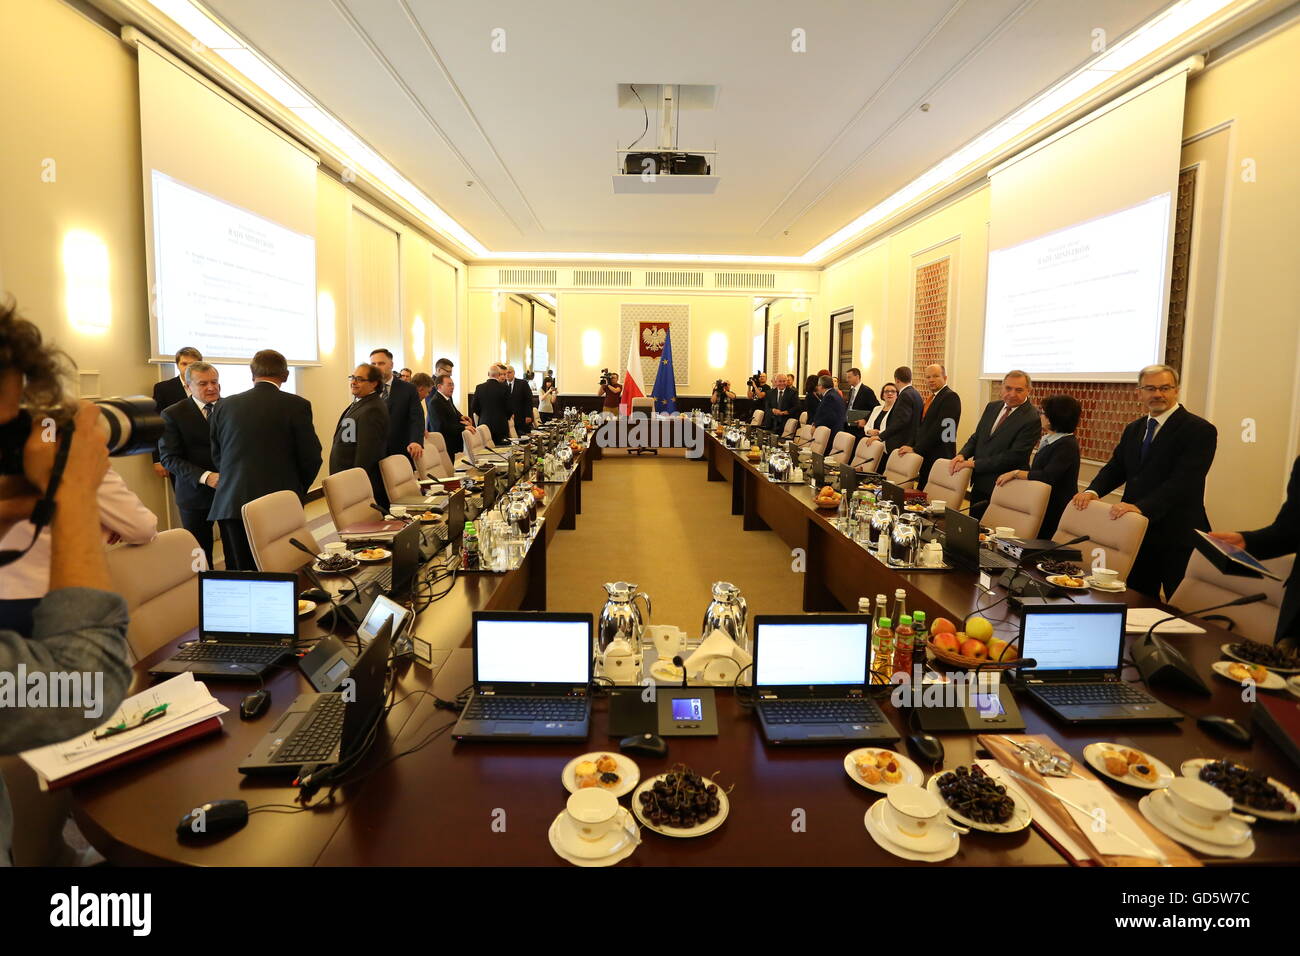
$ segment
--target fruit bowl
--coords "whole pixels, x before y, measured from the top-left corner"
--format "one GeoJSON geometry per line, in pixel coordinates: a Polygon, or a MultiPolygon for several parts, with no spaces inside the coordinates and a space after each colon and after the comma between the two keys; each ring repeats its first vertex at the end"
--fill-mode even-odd
{"type": "Polygon", "coordinates": [[[935,658],[953,666],[969,670],[973,670],[978,667],[985,671],[994,670],[1005,670],[1017,667],[1019,659],[1007,661],[995,661],[987,657],[979,658],[966,655],[959,652],[946,649],[936,645],[932,636],[926,645],[935,658]]]}
{"type": "Polygon", "coordinates": [[[817,508],[823,510],[837,510],[843,497],[837,493],[832,496],[818,496],[814,498],[814,502],[817,508]]]}

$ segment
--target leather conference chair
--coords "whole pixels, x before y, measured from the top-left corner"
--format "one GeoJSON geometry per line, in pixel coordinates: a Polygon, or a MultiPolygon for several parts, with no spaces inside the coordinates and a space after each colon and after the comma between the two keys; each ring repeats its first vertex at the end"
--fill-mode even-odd
{"type": "Polygon", "coordinates": [[[782,438],[787,440],[793,438],[799,426],[799,422],[793,418],[787,420],[782,433],[782,438]]]}
{"type": "Polygon", "coordinates": [[[798,419],[800,427],[808,424],[808,411],[802,411],[799,415],[798,419]]]}
{"type": "Polygon", "coordinates": [[[307,525],[305,511],[295,491],[282,490],[248,502],[242,507],[242,516],[250,547],[258,570],[270,572],[295,572],[312,559],[290,543],[290,539],[296,539],[314,553],[319,553],[320,547],[307,525]]]}
{"type": "Polygon", "coordinates": [[[913,481],[918,478],[924,459],[920,454],[913,452],[901,455],[899,450],[895,450],[885,461],[884,477],[891,482],[902,485],[913,481]]]}
{"type": "Polygon", "coordinates": [[[451,457],[448,452],[444,436],[438,432],[431,432],[426,434],[424,446],[425,450],[422,460],[422,467],[426,477],[443,478],[451,478],[454,474],[454,467],[451,457]]]}
{"type": "Polygon", "coordinates": [[[811,451],[825,455],[827,452],[827,446],[831,439],[831,429],[827,426],[818,426],[813,430],[812,441],[810,447],[811,451]]]}
{"type": "Polygon", "coordinates": [[[1193,550],[1184,578],[1168,602],[1178,610],[1189,611],[1229,601],[1238,597],[1263,592],[1267,600],[1253,604],[1224,609],[1205,615],[1206,619],[1223,622],[1234,634],[1264,643],[1274,643],[1280,606],[1284,591],[1284,582],[1289,578],[1294,560],[1292,555],[1261,562],[1282,581],[1223,574],[1200,552],[1193,550]]]}
{"type": "Polygon", "coordinates": [[[936,461],[932,466],[924,489],[930,501],[943,501],[947,508],[957,510],[963,506],[969,476],[964,470],[955,475],[950,474],[951,459],[944,458],[936,461]]]}
{"type": "Polygon", "coordinates": [[[487,425],[481,424],[477,426],[483,447],[489,449],[496,447],[493,438],[491,431],[487,425]]]}
{"type": "Polygon", "coordinates": [[[857,471],[878,473],[880,462],[884,452],[884,443],[878,439],[869,437],[864,437],[858,440],[851,464],[857,471]]]}
{"type": "Polygon", "coordinates": [[[418,482],[416,473],[408,456],[402,454],[388,456],[380,461],[379,466],[386,492],[390,501],[423,497],[424,493],[418,482]]]}
{"type": "Polygon", "coordinates": [[[757,426],[763,424],[765,413],[763,409],[755,409],[751,416],[751,426],[757,426]]]}
{"type": "Polygon", "coordinates": [[[1051,486],[1045,482],[1015,479],[995,488],[981,522],[985,526],[993,528],[1007,526],[1014,528],[1016,537],[1031,539],[1037,537],[1051,494],[1051,486]]]}
{"type": "Polygon", "coordinates": [[[843,464],[849,463],[854,447],[854,436],[848,432],[839,432],[835,437],[832,443],[831,450],[826,456],[826,461],[832,461],[843,464]]]}
{"type": "Polygon", "coordinates": [[[203,568],[204,560],[196,539],[188,530],[172,529],[161,533],[148,544],[115,548],[105,554],[114,589],[126,600],[129,615],[128,640],[133,664],[198,624],[198,597],[197,572],[203,568]]]}
{"type": "MultiPolygon", "coordinates": [[[[653,418],[655,410],[655,398],[643,396],[631,399],[630,412],[635,418],[653,418]]],[[[658,448],[646,446],[630,446],[626,449],[629,455],[651,454],[657,456],[658,448]]]]}
{"type": "Polygon", "coordinates": [[[1059,543],[1085,534],[1089,539],[1078,546],[1082,556],[1081,564],[1086,568],[1093,566],[1097,558],[1102,559],[1096,566],[1115,570],[1121,580],[1126,580],[1146,532],[1149,519],[1132,511],[1114,520],[1109,517],[1112,503],[1093,499],[1086,510],[1081,511],[1070,504],[1066,506],[1053,540],[1059,543]],[[1099,549],[1102,554],[1094,554],[1099,549]]]}
{"type": "Polygon", "coordinates": [[[805,447],[813,439],[813,430],[812,426],[804,424],[799,426],[796,432],[796,437],[801,447],[805,447]]]}
{"type": "Polygon", "coordinates": [[[376,504],[369,476],[363,468],[351,468],[326,477],[323,482],[323,491],[334,527],[337,531],[359,522],[376,520],[380,517],[372,506],[376,504]]]}

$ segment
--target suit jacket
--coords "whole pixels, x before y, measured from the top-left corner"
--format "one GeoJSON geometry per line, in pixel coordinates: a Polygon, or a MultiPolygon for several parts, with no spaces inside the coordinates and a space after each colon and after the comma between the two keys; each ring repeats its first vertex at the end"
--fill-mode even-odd
{"type": "Polygon", "coordinates": [[[881,403],[872,389],[864,383],[860,383],[855,396],[851,387],[846,396],[846,410],[851,410],[869,412],[881,403]],[[852,402],[848,400],[852,395],[852,402]]]}
{"type": "Polygon", "coordinates": [[[336,426],[329,461],[330,475],[352,468],[364,468],[371,477],[373,485],[380,476],[378,464],[387,454],[387,444],[390,428],[387,406],[377,391],[348,405],[341,414],[336,426]],[[344,434],[348,422],[352,423],[350,427],[351,435],[344,434]]]}
{"type": "Polygon", "coordinates": [[[793,418],[797,421],[798,413],[799,397],[797,391],[791,387],[787,387],[781,390],[774,388],[770,390],[765,407],[765,426],[772,430],[784,430],[786,421],[793,418]],[[773,413],[777,410],[787,411],[790,415],[777,416],[773,413]]]}
{"type": "MultiPolygon", "coordinates": [[[[164,430],[159,443],[160,461],[173,476],[177,508],[192,511],[208,510],[213,502],[214,489],[199,481],[204,472],[215,471],[210,445],[209,422],[191,398],[187,397],[161,410],[164,430]]],[[[215,414],[219,402],[210,410],[209,415],[215,414]]]]}
{"type": "Polygon", "coordinates": [[[820,399],[815,392],[809,392],[805,394],[803,402],[804,406],[803,410],[807,412],[807,423],[811,424],[815,417],[820,403],[820,399]]]}
{"type": "Polygon", "coordinates": [[[987,405],[974,432],[963,446],[960,453],[963,457],[975,459],[972,481],[971,501],[977,504],[990,498],[997,477],[1005,471],[1028,468],[1030,456],[1042,433],[1039,410],[1028,400],[1012,411],[994,433],[993,426],[1002,413],[1005,403],[999,399],[987,405]]]}
{"type": "Polygon", "coordinates": [[[955,438],[961,415],[961,403],[959,395],[946,385],[934,394],[928,410],[923,410],[923,416],[918,423],[914,450],[923,456],[922,485],[928,478],[930,468],[937,459],[954,457],[956,453],[955,438]]]}
{"type": "MultiPolygon", "coordinates": [[[[157,410],[160,414],[165,410],[188,396],[188,392],[179,375],[170,379],[153,384],[152,396],[157,410]]],[[[152,453],[152,460],[158,463],[161,459],[161,451],[157,447],[152,453]]]]}
{"type": "Polygon", "coordinates": [[[504,442],[509,436],[508,419],[512,413],[505,385],[500,380],[488,379],[478,385],[473,395],[473,406],[479,417],[479,423],[487,425],[492,435],[494,443],[504,442]]]}
{"type": "MultiPolygon", "coordinates": [[[[1259,559],[1265,560],[1295,553],[1300,546],[1300,458],[1296,458],[1287,488],[1287,496],[1273,523],[1267,527],[1243,533],[1246,549],[1259,559]]],[[[1300,639],[1300,578],[1298,565],[1294,567],[1286,585],[1275,638],[1279,641],[1286,639],[1293,641],[1300,639]]]]}
{"type": "MultiPolygon", "coordinates": [[[[820,398],[817,408],[815,418],[809,421],[815,428],[824,425],[830,428],[832,440],[837,433],[845,428],[846,420],[846,412],[844,399],[837,390],[832,388],[827,390],[820,398]]],[[[830,447],[828,442],[827,451],[830,447]]]]}
{"type": "Polygon", "coordinates": [[[428,399],[431,404],[434,426],[431,430],[442,434],[449,456],[453,458],[463,450],[464,425],[460,420],[461,414],[454,403],[435,390],[428,399]]]}
{"type": "Polygon", "coordinates": [[[241,507],[249,501],[280,490],[292,490],[303,501],[322,464],[321,446],[313,425],[311,403],[268,382],[256,382],[250,390],[221,400],[209,416],[210,445],[213,464],[220,476],[209,517],[215,521],[241,518],[241,507]]]}
{"type": "Polygon", "coordinates": [[[387,455],[407,454],[407,446],[412,443],[423,446],[424,424],[424,412],[416,387],[394,375],[386,402],[389,414],[388,430],[385,451],[387,455]]]}
{"type": "Polygon", "coordinates": [[[886,457],[898,448],[906,444],[915,447],[917,430],[921,419],[923,400],[917,390],[910,383],[900,391],[888,417],[886,428],[882,431],[880,437],[885,443],[886,457]]]}
{"type": "Polygon", "coordinates": [[[508,384],[510,413],[514,418],[516,433],[521,436],[529,432],[532,426],[526,422],[526,418],[536,418],[536,412],[534,411],[532,389],[525,381],[517,378],[514,382],[508,384]]]}
{"type": "Polygon", "coordinates": [[[1050,539],[1057,529],[1060,518],[1073,496],[1078,493],[1078,476],[1080,468],[1080,452],[1077,438],[1072,434],[1066,434],[1039,450],[1033,457],[1028,472],[1028,479],[1043,482],[1051,486],[1049,500],[1040,529],[1035,537],[1050,539]]]}

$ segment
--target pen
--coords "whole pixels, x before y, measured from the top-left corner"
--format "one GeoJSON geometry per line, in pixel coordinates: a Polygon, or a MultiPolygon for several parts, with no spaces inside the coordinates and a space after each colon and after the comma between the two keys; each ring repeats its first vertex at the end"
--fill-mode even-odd
{"type": "Polygon", "coordinates": [[[170,704],[165,702],[149,709],[141,714],[133,721],[126,721],[96,730],[93,735],[95,740],[103,740],[128,730],[136,728],[164,716],[170,704]]]}

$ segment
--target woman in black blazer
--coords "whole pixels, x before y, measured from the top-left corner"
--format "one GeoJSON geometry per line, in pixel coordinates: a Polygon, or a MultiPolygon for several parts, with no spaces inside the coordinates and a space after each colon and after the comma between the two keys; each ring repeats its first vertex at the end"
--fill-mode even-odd
{"type": "Polygon", "coordinates": [[[1055,532],[1064,509],[1078,490],[1078,476],[1080,468],[1080,454],[1077,439],[1074,434],[1081,414],[1081,405],[1069,395],[1056,395],[1045,399],[1040,408],[1040,420],[1046,433],[1040,440],[1028,470],[1014,470],[1002,474],[995,480],[998,486],[1017,479],[1046,482],[1051,488],[1050,497],[1037,538],[1050,538],[1055,532]]]}
{"type": "Polygon", "coordinates": [[[818,375],[809,375],[805,384],[804,409],[807,413],[807,423],[811,423],[815,416],[821,400],[815,391],[817,385],[818,375]]]}

